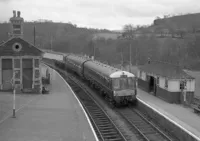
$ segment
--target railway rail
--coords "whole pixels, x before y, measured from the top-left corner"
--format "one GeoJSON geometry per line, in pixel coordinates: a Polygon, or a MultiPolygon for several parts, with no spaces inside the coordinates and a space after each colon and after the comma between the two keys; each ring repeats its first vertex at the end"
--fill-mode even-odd
{"type": "MultiPolygon", "coordinates": [[[[87,113],[88,114],[96,132],[99,139],[99,140],[104,141],[127,141],[123,134],[122,134],[118,128],[112,120],[95,100],[88,94],[86,93],[89,93],[75,78],[69,75],[68,74],[66,78],[66,73],[59,70],[57,70],[69,84],[80,100],[87,113]]],[[[50,66],[51,67],[53,67],[52,63],[50,66]]]]}
{"type": "Polygon", "coordinates": [[[118,111],[123,118],[127,120],[126,121],[134,128],[135,135],[136,134],[139,139],[139,140],[148,141],[174,141],[178,139],[173,139],[167,135],[162,131],[158,128],[141,114],[140,112],[135,109],[127,107],[128,108],[123,109],[119,109],[118,111]]]}
{"type": "MultiPolygon", "coordinates": [[[[100,140],[107,140],[124,141],[128,140],[128,138],[126,139],[114,123],[104,111],[98,104],[90,95],[86,88],[77,79],[69,74],[66,76],[65,72],[58,70],[67,81],[69,83],[73,90],[82,102],[82,103],[88,114],[98,136],[100,140]]],[[[172,137],[172,138],[167,135],[158,128],[153,124],[150,122],[141,114],[135,109],[127,107],[127,108],[118,109],[114,110],[117,111],[121,116],[121,117],[127,121],[134,134],[136,135],[139,141],[141,140],[148,141],[173,141],[178,140],[172,137]]],[[[49,66],[55,69],[53,63],[49,64],[49,61],[48,63],[49,66]]]]}

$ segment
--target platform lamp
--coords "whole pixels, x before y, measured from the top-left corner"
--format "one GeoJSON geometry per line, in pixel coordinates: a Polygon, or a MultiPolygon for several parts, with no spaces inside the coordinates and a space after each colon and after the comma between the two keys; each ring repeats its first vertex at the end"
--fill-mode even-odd
{"type": "Polygon", "coordinates": [[[12,84],[13,94],[13,116],[11,117],[16,118],[16,86],[14,80],[14,78],[17,72],[15,71],[14,70],[14,74],[10,82],[12,84]]]}

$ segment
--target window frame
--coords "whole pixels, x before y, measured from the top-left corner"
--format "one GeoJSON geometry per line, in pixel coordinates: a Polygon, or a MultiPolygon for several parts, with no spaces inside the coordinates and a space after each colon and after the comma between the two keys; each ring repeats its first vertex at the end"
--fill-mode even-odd
{"type": "Polygon", "coordinates": [[[180,83],[179,88],[180,90],[184,90],[186,88],[187,82],[186,80],[181,80],[180,83]],[[181,86],[182,84],[182,88],[181,86]]]}
{"type": "Polygon", "coordinates": [[[157,77],[156,82],[157,85],[161,84],[160,83],[160,77],[157,77]]]}
{"type": "Polygon", "coordinates": [[[40,66],[40,59],[37,58],[37,59],[34,59],[34,66],[35,68],[39,68],[40,66]],[[38,61],[38,66],[36,66],[36,60],[38,61]]]}
{"type": "Polygon", "coordinates": [[[121,86],[120,83],[120,79],[116,78],[112,78],[112,89],[115,90],[120,90],[121,86]],[[113,85],[117,83],[115,82],[117,79],[118,83],[118,88],[113,87],[117,85],[113,85]]]}
{"type": "Polygon", "coordinates": [[[169,79],[165,78],[165,88],[168,88],[168,80],[169,79]]]}

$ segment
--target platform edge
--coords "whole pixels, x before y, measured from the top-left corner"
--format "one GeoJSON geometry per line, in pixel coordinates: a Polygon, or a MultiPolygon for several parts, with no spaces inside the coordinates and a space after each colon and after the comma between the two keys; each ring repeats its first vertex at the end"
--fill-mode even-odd
{"type": "MultiPolygon", "coordinates": [[[[75,97],[83,111],[89,124],[92,131],[95,137],[96,141],[100,141],[99,140],[97,136],[91,123],[88,116],[81,103],[72,89],[69,85],[60,74],[55,70],[51,68],[51,69],[59,75],[62,79],[63,80],[64,80],[65,84],[68,86],[75,97]]],[[[48,66],[45,64],[44,64],[44,65],[48,66]]]]}
{"type": "Polygon", "coordinates": [[[180,128],[186,132],[191,136],[197,140],[200,141],[200,137],[199,137],[188,130],[186,129],[182,126],[168,117],[164,114],[159,111],[150,105],[139,98],[137,97],[138,100],[149,107],[153,110],[159,114],[172,123],[180,128]]]}

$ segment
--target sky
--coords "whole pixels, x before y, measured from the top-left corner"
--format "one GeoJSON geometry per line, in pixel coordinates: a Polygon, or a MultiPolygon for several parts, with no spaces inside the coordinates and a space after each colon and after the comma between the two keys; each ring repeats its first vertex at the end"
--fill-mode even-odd
{"type": "Polygon", "coordinates": [[[41,19],[45,19],[52,20],[56,22],[70,22],[77,25],[79,27],[104,28],[112,30],[121,30],[125,24],[142,25],[148,25],[152,23],[154,19],[158,16],[162,17],[167,14],[192,13],[196,13],[200,12],[200,0],[0,0],[0,22],[7,21],[13,14],[12,10],[21,11],[21,15],[25,21],[31,21],[41,19]]]}

